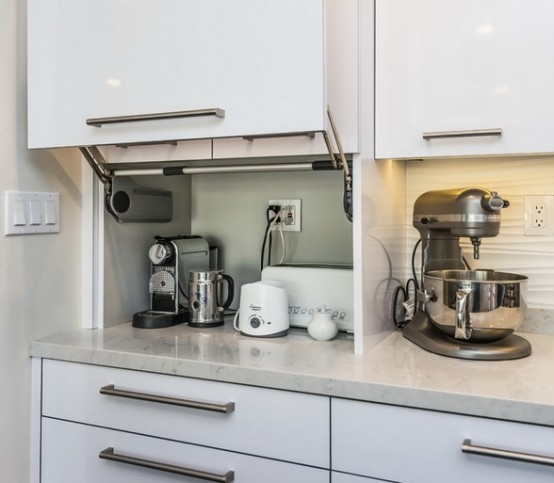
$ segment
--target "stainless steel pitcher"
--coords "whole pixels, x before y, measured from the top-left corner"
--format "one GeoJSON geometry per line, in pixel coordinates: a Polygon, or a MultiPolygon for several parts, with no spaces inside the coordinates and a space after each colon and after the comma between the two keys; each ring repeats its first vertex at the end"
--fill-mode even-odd
{"type": "Polygon", "coordinates": [[[234,295],[234,282],[232,278],[221,270],[212,271],[198,270],[191,270],[189,273],[189,280],[188,287],[190,319],[189,325],[193,327],[213,327],[223,325],[223,312],[231,305],[234,295]],[[221,304],[219,297],[222,290],[223,281],[227,284],[227,296],[225,301],[221,304]]]}

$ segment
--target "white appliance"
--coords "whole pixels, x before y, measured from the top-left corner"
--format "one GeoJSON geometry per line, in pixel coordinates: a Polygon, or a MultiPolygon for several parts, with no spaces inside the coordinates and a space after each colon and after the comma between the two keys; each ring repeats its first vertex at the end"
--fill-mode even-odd
{"type": "Polygon", "coordinates": [[[314,313],[323,306],[330,310],[336,323],[341,331],[353,332],[353,271],[351,266],[345,265],[301,264],[285,264],[265,267],[262,272],[261,280],[275,280],[280,282],[286,287],[288,295],[289,315],[290,326],[306,328],[314,313]]]}
{"type": "Polygon", "coordinates": [[[244,335],[258,337],[280,337],[286,335],[289,327],[289,321],[287,292],[283,284],[277,281],[266,280],[242,285],[241,289],[239,310],[235,316],[234,323],[234,328],[244,335]]]}

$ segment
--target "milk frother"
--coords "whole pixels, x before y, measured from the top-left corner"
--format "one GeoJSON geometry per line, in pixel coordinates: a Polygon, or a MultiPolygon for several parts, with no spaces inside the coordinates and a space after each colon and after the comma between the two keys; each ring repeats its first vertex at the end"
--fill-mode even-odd
{"type": "Polygon", "coordinates": [[[188,286],[190,319],[189,326],[196,327],[213,327],[223,325],[223,312],[231,305],[234,295],[234,282],[232,278],[221,270],[210,271],[200,270],[191,270],[189,273],[189,282],[188,286]],[[219,299],[224,281],[227,286],[227,298],[222,304],[219,299]]]}

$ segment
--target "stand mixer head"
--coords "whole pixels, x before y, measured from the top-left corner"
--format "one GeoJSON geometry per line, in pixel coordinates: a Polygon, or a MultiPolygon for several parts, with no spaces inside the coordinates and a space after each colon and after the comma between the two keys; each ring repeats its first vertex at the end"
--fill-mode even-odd
{"type": "Polygon", "coordinates": [[[479,248],[482,237],[493,237],[498,235],[500,228],[500,210],[508,206],[509,202],[503,199],[495,192],[480,188],[461,188],[454,189],[431,191],[422,194],[416,201],[414,206],[413,225],[420,233],[422,244],[422,273],[426,273],[431,270],[454,269],[465,269],[459,241],[460,237],[469,237],[474,247],[473,255],[475,259],[479,259],[479,248]]]}
{"type": "Polygon", "coordinates": [[[468,270],[459,244],[461,236],[469,238],[473,246],[473,257],[478,260],[481,238],[498,236],[500,228],[500,211],[510,204],[496,193],[480,187],[463,188],[431,191],[422,194],[414,203],[413,224],[421,235],[422,249],[422,270],[421,288],[418,292],[417,309],[413,319],[403,330],[403,336],[430,352],[457,358],[489,360],[499,360],[520,358],[531,354],[531,346],[526,340],[511,333],[523,319],[525,303],[523,289],[527,276],[496,272],[492,270],[468,270]]]}

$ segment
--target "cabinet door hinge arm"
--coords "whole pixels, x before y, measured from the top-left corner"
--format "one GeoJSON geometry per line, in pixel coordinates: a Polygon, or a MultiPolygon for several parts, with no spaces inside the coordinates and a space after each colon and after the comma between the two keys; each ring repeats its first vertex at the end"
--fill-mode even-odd
{"type": "Polygon", "coordinates": [[[105,188],[106,194],[110,194],[112,185],[113,176],[113,172],[106,167],[106,163],[101,153],[97,147],[93,146],[87,146],[78,148],[100,181],[104,184],[105,188]]]}

